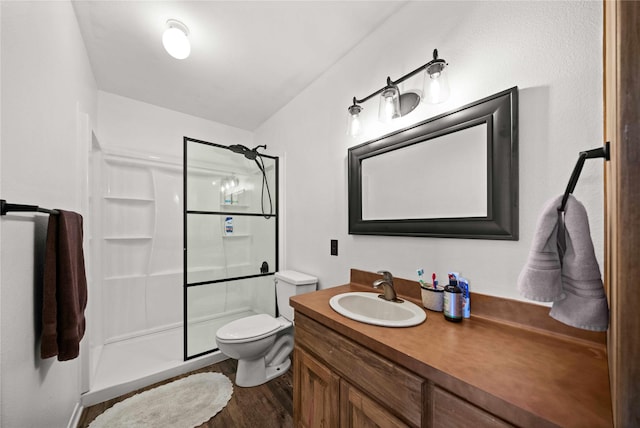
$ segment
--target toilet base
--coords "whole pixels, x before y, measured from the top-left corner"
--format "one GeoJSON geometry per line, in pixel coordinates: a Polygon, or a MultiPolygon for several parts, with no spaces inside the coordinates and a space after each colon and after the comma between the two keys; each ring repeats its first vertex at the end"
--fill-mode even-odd
{"type": "Polygon", "coordinates": [[[267,377],[267,382],[273,379],[286,373],[291,365],[291,361],[288,357],[284,362],[276,366],[266,367],[267,377]]]}
{"type": "Polygon", "coordinates": [[[238,387],[251,387],[263,384],[287,372],[287,371],[291,365],[291,361],[289,357],[282,364],[266,367],[264,358],[260,358],[255,360],[238,360],[238,364],[235,382],[238,387]]]}

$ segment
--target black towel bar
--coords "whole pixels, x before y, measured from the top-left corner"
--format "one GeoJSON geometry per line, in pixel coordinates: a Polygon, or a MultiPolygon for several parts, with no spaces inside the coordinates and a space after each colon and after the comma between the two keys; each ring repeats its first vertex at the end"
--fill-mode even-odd
{"type": "Polygon", "coordinates": [[[0,199],[0,215],[5,215],[9,212],[38,212],[51,214],[56,215],[60,213],[54,209],[53,210],[40,207],[36,205],[31,205],[17,204],[7,203],[5,199],[0,199]]]}

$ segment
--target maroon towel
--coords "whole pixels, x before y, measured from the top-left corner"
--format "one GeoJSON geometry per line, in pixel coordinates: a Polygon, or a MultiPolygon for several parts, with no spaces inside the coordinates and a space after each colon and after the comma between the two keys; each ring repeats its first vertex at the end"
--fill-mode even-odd
{"type": "Polygon", "coordinates": [[[85,323],[84,312],[87,301],[87,287],[83,251],[83,220],[80,214],[73,212],[58,210],[59,215],[50,215],[47,234],[44,273],[43,293],[41,358],[49,358],[57,355],[60,362],[76,358],[79,353],[79,345],[85,330],[85,323]]]}

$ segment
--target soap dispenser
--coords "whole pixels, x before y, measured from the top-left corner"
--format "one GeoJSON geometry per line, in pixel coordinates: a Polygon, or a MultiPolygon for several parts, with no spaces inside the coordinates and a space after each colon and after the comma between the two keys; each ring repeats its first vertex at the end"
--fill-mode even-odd
{"type": "Polygon", "coordinates": [[[445,286],[444,293],[443,313],[446,320],[452,322],[461,322],[463,318],[463,295],[462,291],[458,286],[456,277],[452,274],[449,274],[449,285],[445,286]]]}

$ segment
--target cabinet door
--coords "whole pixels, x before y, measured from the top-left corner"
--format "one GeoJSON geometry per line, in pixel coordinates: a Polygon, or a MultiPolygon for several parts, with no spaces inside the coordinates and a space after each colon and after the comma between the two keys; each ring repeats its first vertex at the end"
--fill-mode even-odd
{"type": "Polygon", "coordinates": [[[422,390],[425,382],[422,378],[391,361],[317,322],[301,313],[296,313],[296,325],[295,340],[297,345],[305,349],[313,350],[315,356],[352,385],[380,402],[400,416],[412,426],[420,426],[423,418],[423,399],[422,390]]]}
{"type": "Polygon", "coordinates": [[[379,404],[342,379],[340,383],[341,388],[340,413],[341,428],[375,428],[373,427],[385,428],[408,427],[405,423],[400,420],[390,413],[379,404]]]}
{"type": "Polygon", "coordinates": [[[293,390],[294,412],[294,426],[307,428],[318,427],[333,428],[338,426],[339,414],[339,408],[340,378],[330,370],[301,349],[296,347],[294,353],[294,386],[293,390]]]}

